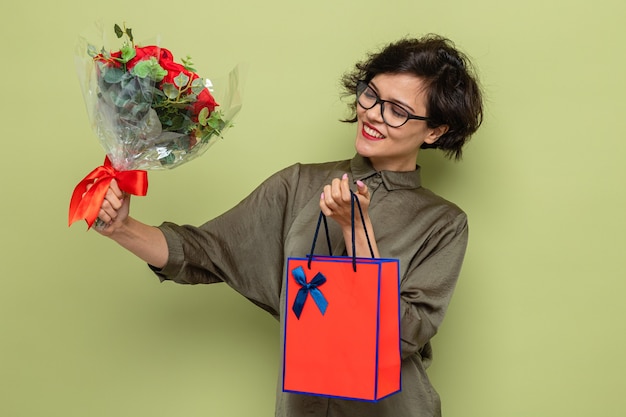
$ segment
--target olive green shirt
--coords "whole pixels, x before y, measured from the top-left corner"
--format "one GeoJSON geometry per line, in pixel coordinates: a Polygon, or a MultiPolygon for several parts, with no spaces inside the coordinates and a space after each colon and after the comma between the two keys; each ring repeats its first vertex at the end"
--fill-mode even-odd
{"type": "MultiPolygon", "coordinates": [[[[163,280],[170,280],[184,284],[204,284],[224,282],[279,320],[283,317],[286,261],[289,256],[300,257],[309,254],[319,212],[319,197],[325,185],[347,173],[352,181],[360,180],[366,183],[371,193],[369,212],[381,257],[400,259],[401,302],[402,391],[376,403],[285,393],[279,380],[276,405],[276,416],[384,417],[423,416],[437,416],[441,414],[439,396],[431,385],[425,371],[432,357],[430,342],[442,321],[457,280],[466,248],[468,233],[466,215],[456,206],[422,187],[420,183],[420,168],[410,172],[376,172],[366,158],[357,155],[352,160],[315,164],[296,164],[273,175],[234,208],[199,227],[163,223],[160,227],[166,238],[169,250],[168,264],[156,273],[163,280]]],[[[341,230],[335,222],[329,221],[333,255],[345,255],[345,246],[341,230]]],[[[318,239],[317,254],[327,254],[325,239],[318,239]]]]}

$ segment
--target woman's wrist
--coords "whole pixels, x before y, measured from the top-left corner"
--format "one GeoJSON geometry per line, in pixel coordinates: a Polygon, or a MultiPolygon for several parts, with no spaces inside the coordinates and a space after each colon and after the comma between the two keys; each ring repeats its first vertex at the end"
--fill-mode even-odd
{"type": "Polygon", "coordinates": [[[110,232],[107,236],[123,247],[131,252],[149,264],[159,268],[165,267],[168,259],[169,252],[165,238],[161,230],[154,226],[151,226],[138,221],[131,217],[127,217],[124,221],[119,223],[115,229],[110,232]]]}

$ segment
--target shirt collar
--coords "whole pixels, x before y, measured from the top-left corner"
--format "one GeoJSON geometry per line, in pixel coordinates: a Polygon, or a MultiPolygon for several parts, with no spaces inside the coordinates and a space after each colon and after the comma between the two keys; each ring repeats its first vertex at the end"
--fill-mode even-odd
{"type": "Polygon", "coordinates": [[[421,168],[416,164],[416,170],[404,172],[386,171],[376,171],[368,159],[358,154],[356,154],[351,161],[351,170],[355,181],[358,180],[365,180],[376,175],[380,175],[385,188],[389,190],[410,189],[421,188],[421,178],[420,174],[421,168]]]}

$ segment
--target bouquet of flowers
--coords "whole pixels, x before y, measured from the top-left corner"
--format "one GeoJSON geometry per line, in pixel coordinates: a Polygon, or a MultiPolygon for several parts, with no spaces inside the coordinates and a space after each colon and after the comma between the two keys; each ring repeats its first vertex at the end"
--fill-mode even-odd
{"type": "Polygon", "coordinates": [[[137,195],[145,195],[147,191],[147,175],[145,170],[173,168],[200,155],[232,125],[232,119],[241,107],[237,68],[231,72],[221,105],[217,103],[212,93],[212,83],[197,74],[189,57],[176,62],[171,51],[157,46],[139,46],[135,44],[132,29],[115,24],[114,29],[117,39],[127,37],[119,51],[110,52],[103,48],[99,49],[85,41],[81,43],[77,61],[84,96],[91,124],[107,155],[103,166],[97,168],[84,178],[75,188],[70,205],[69,224],[84,218],[90,228],[95,221],[110,182],[115,178],[123,191],[137,195]]]}

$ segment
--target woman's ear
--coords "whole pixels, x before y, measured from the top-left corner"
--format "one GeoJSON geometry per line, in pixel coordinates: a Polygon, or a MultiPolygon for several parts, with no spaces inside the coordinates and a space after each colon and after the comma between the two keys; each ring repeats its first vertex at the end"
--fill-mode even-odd
{"type": "Polygon", "coordinates": [[[440,126],[433,128],[430,132],[426,138],[424,142],[428,144],[432,144],[434,143],[443,135],[449,130],[449,126],[447,125],[440,125],[440,126]]]}

